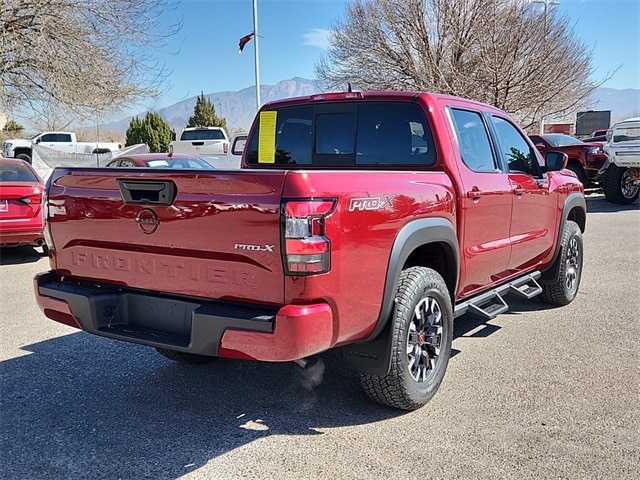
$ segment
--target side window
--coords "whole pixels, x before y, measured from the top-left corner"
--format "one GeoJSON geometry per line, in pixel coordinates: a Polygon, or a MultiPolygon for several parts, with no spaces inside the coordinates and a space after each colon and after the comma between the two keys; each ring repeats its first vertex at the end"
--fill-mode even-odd
{"type": "Polygon", "coordinates": [[[62,142],[71,143],[71,135],[69,134],[58,134],[57,136],[57,140],[58,142],[62,142]]]}
{"type": "Polygon", "coordinates": [[[542,177],[541,168],[534,152],[519,130],[511,123],[507,120],[496,116],[492,116],[492,122],[494,126],[501,152],[508,166],[509,172],[520,172],[537,177],[542,177]]]}
{"type": "Polygon", "coordinates": [[[463,163],[471,170],[477,172],[495,172],[497,168],[488,133],[481,114],[477,112],[458,109],[451,109],[452,118],[457,139],[463,163]]]}
{"type": "Polygon", "coordinates": [[[45,134],[40,138],[40,142],[56,142],[57,140],[57,134],[45,134]]]}

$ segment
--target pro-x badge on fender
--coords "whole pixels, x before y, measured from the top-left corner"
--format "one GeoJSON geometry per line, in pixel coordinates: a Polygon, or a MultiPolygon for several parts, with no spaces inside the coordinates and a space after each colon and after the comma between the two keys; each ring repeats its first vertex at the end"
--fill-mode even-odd
{"type": "Polygon", "coordinates": [[[144,234],[153,234],[157,229],[160,223],[156,213],[152,210],[147,208],[142,208],[138,213],[135,218],[136,222],[144,234]]]}

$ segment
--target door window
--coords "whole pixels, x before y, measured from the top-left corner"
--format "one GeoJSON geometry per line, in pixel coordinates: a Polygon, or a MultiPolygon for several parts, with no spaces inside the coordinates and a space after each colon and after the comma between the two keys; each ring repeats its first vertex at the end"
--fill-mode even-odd
{"type": "Polygon", "coordinates": [[[458,109],[452,109],[451,111],[456,135],[462,160],[467,167],[473,171],[478,172],[494,172],[497,168],[488,132],[481,114],[477,112],[458,109]]]}
{"type": "Polygon", "coordinates": [[[521,133],[514,125],[504,118],[492,116],[492,121],[498,141],[502,155],[508,167],[509,172],[518,172],[527,174],[536,177],[542,177],[542,171],[536,155],[534,151],[521,133]]]}

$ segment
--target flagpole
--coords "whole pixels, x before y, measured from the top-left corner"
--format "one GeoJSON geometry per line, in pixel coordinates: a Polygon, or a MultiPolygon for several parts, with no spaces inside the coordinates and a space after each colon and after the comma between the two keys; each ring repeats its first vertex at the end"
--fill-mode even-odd
{"type": "Polygon", "coordinates": [[[256,97],[256,106],[259,111],[261,104],[260,94],[259,65],[259,48],[258,41],[259,37],[258,32],[257,5],[257,0],[253,0],[253,28],[254,38],[253,36],[254,44],[255,68],[256,97]]]}

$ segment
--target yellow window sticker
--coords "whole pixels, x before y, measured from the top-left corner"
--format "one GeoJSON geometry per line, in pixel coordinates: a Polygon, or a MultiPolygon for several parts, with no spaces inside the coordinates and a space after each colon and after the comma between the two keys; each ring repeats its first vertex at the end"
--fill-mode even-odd
{"type": "Polygon", "coordinates": [[[262,111],[260,115],[258,146],[258,163],[275,163],[275,141],[276,129],[277,111],[262,111]]]}

